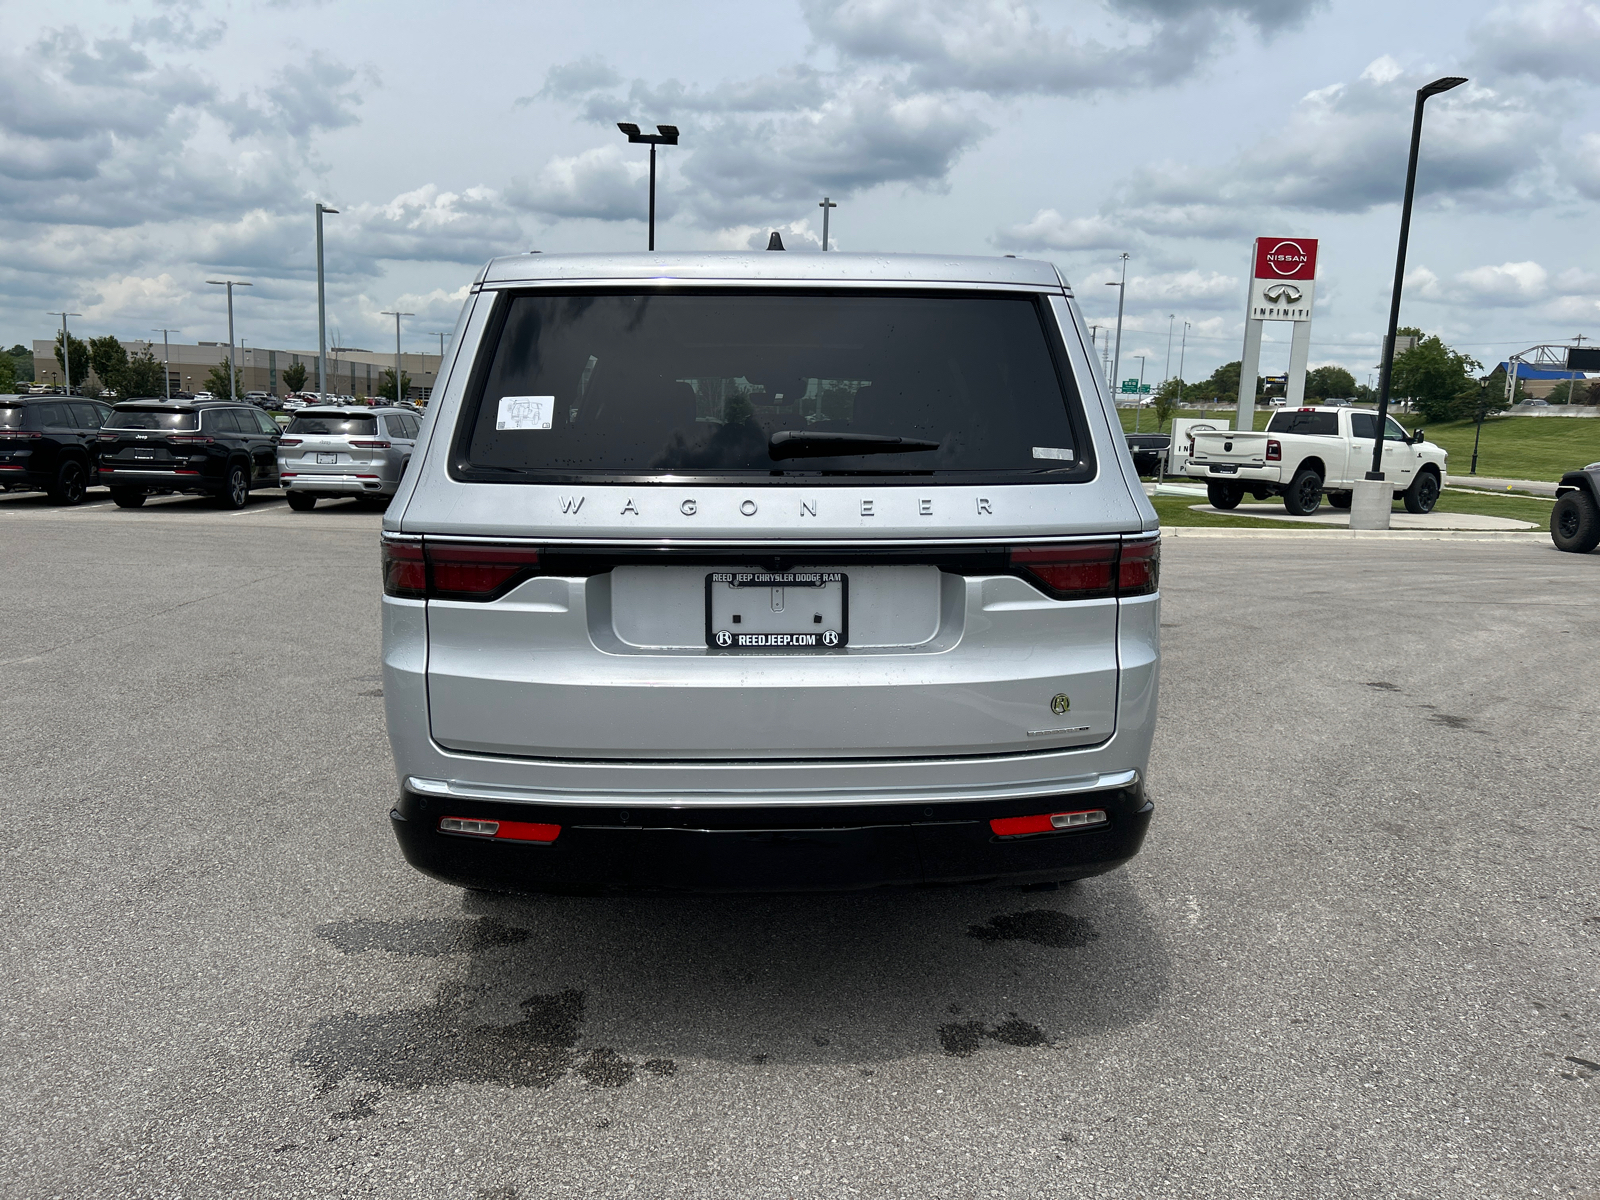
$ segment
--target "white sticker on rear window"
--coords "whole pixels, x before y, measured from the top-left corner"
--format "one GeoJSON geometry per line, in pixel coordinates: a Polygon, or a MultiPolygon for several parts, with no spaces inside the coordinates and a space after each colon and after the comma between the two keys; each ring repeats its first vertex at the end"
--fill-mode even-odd
{"type": "Polygon", "coordinates": [[[548,430],[552,428],[554,396],[507,396],[500,399],[496,426],[497,430],[548,430]]]}
{"type": "Polygon", "coordinates": [[[1074,457],[1073,451],[1069,448],[1043,447],[1034,446],[1032,450],[1032,456],[1036,459],[1072,461],[1074,457]]]}

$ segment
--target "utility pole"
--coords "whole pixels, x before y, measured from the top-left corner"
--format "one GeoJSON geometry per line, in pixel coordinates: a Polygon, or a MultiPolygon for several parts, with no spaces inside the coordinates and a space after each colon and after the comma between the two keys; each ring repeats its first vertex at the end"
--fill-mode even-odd
{"type": "Polygon", "coordinates": [[[227,291],[229,346],[229,397],[231,401],[237,401],[237,395],[234,324],[233,305],[233,286],[253,286],[250,282],[229,280],[207,280],[207,284],[225,286],[227,291]]]}
{"type": "Polygon", "coordinates": [[[1112,365],[1113,385],[1120,385],[1120,346],[1123,320],[1126,280],[1126,271],[1129,254],[1124,251],[1120,256],[1122,264],[1122,277],[1120,282],[1106,284],[1106,286],[1115,286],[1119,288],[1119,298],[1115,348],[1112,365]]]}
{"type": "Polygon", "coordinates": [[[170,368],[170,352],[169,335],[171,330],[164,328],[153,330],[163,332],[164,338],[164,355],[163,362],[164,370],[165,398],[170,401],[171,397],[170,368]]]}
{"type": "Polygon", "coordinates": [[[319,344],[318,367],[318,403],[326,403],[326,319],[323,226],[323,214],[337,214],[339,210],[330,208],[319,202],[315,204],[315,227],[319,344]]]}
{"type": "Polygon", "coordinates": [[[1170,371],[1170,356],[1171,344],[1173,333],[1173,324],[1175,321],[1175,314],[1169,314],[1169,335],[1167,348],[1163,382],[1171,378],[1170,371]]]}
{"type": "Polygon", "coordinates": [[[822,248],[823,252],[829,251],[829,217],[831,209],[838,207],[837,203],[831,202],[829,197],[825,196],[823,201],[819,205],[823,210],[823,227],[822,248]]]}
{"type": "Polygon", "coordinates": [[[405,397],[402,392],[402,385],[401,332],[400,323],[401,317],[408,315],[415,315],[414,313],[397,311],[386,311],[381,314],[395,316],[396,341],[395,366],[396,405],[402,403],[405,397]]]}
{"type": "Polygon", "coordinates": [[[71,396],[70,351],[70,344],[67,319],[70,316],[79,316],[83,314],[65,312],[50,312],[46,315],[59,315],[62,319],[62,342],[65,395],[71,396]]]}

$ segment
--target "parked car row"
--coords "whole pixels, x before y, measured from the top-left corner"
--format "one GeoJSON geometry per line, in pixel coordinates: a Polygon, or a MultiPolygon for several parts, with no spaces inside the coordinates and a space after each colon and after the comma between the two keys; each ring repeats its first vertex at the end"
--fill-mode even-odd
{"type": "Polygon", "coordinates": [[[407,408],[302,407],[286,428],[253,404],[208,400],[132,399],[112,406],[92,399],[0,395],[0,490],[43,491],[60,504],[79,505],[90,486],[105,485],[118,507],[139,508],[151,494],[194,494],[211,496],[230,509],[244,507],[252,490],[282,487],[296,512],[312,509],[318,498],[357,497],[379,508],[394,494],[415,446],[421,419],[407,408]]]}

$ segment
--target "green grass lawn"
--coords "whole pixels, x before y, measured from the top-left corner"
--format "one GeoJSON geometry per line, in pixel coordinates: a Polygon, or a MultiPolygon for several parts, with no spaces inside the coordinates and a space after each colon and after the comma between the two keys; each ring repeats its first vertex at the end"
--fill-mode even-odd
{"type": "MultiPolygon", "coordinates": [[[[1564,472],[1600,460],[1600,418],[1532,417],[1493,417],[1484,423],[1479,451],[1478,475],[1555,482],[1564,472]]],[[[1453,478],[1468,479],[1476,426],[1470,421],[1426,426],[1426,437],[1449,453],[1448,470],[1453,478]]],[[[1209,410],[1180,410],[1179,417],[1231,417],[1234,410],[1213,408],[1209,410]]],[[[1141,432],[1156,432],[1154,414],[1146,408],[1138,418],[1141,432]]],[[[1137,410],[1121,409],[1117,411],[1126,432],[1133,432],[1137,410]]],[[[1395,413],[1396,419],[1410,429],[1420,421],[1415,413],[1395,413]]],[[[1271,412],[1257,408],[1255,429],[1264,429],[1271,412]]]]}
{"type": "MultiPolygon", "coordinates": [[[[1435,508],[1435,512],[1473,514],[1502,517],[1532,522],[1538,529],[1548,527],[1552,501],[1524,496],[1467,493],[1448,488],[1442,494],[1435,508]]],[[[1189,506],[1206,503],[1203,497],[1182,497],[1162,496],[1151,499],[1163,525],[1248,528],[1326,528],[1322,526],[1300,524],[1245,516],[1248,507],[1240,509],[1226,517],[1195,511],[1189,506]]],[[[1337,512],[1325,503],[1319,513],[1337,512]]],[[[1281,502],[1273,504],[1272,512],[1282,512],[1281,502]]],[[[1403,504],[1396,502],[1395,512],[1404,512],[1403,504]]],[[[1246,499],[1246,506],[1256,502],[1246,499]]]]}

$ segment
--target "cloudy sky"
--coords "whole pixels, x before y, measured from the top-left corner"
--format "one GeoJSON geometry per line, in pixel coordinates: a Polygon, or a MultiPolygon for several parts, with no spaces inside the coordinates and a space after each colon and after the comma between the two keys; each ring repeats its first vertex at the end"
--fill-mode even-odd
{"type": "MultiPolygon", "coordinates": [[[[679,125],[683,146],[661,152],[659,247],[759,248],[776,227],[793,250],[819,247],[821,196],[834,198],[833,241],[842,250],[1016,253],[1052,259],[1076,287],[1091,322],[1114,320],[1118,254],[1130,254],[1122,374],[1176,372],[1186,322],[1185,376],[1195,379],[1240,353],[1249,242],[1258,234],[1322,239],[1312,363],[1338,362],[1366,381],[1386,315],[1413,92],[1436,75],[1463,74],[1473,82],[1429,104],[1404,317],[1488,362],[1538,342],[1600,336],[1600,3],[1542,0],[808,0],[501,3],[55,2],[0,5],[7,36],[0,72],[0,335],[6,344],[51,335],[50,310],[76,310],[75,333],[140,337],[165,324],[182,340],[226,338],[223,296],[203,281],[226,273],[255,283],[236,303],[239,336],[250,345],[315,346],[312,203],[319,198],[342,211],[327,219],[330,325],[343,345],[388,346],[396,304],[409,310],[407,350],[450,328],[476,266],[496,253],[644,249],[645,153],[615,131],[618,120],[679,125]]],[[[1263,370],[1287,364],[1287,326],[1272,326],[1263,370]]]]}

